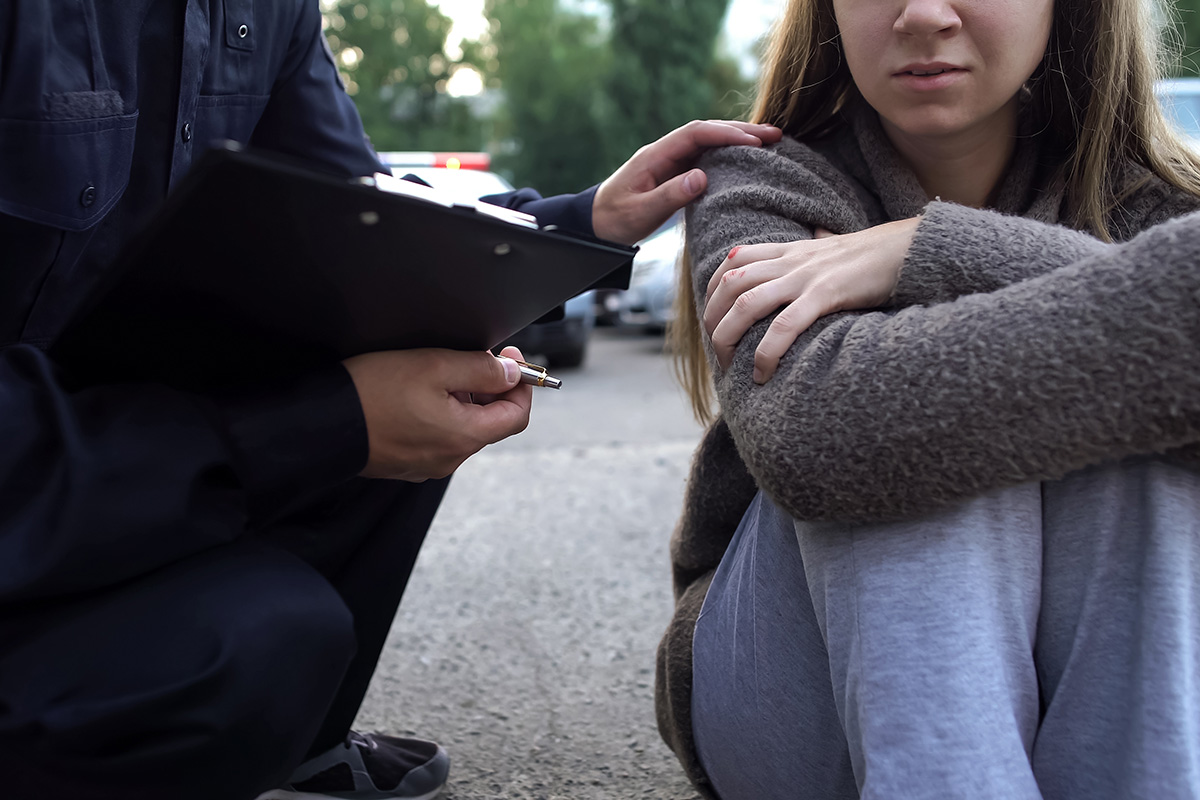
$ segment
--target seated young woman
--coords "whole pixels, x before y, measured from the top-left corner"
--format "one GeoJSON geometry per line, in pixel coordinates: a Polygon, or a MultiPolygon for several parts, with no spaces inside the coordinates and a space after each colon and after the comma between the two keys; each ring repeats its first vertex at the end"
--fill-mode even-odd
{"type": "Polygon", "coordinates": [[[1200,327],[1200,216],[1169,221],[1200,208],[1200,163],[1166,124],[1153,93],[1157,57],[1153,28],[1138,0],[791,0],[773,33],[754,118],[783,128],[785,141],[765,149],[731,148],[706,156],[709,192],[689,210],[678,329],[686,383],[702,416],[714,385],[720,411],[697,452],[672,550],[678,609],[660,647],[657,695],[660,729],[702,794],[726,800],[793,798],[1103,798],[1200,796],[1200,327]]]}

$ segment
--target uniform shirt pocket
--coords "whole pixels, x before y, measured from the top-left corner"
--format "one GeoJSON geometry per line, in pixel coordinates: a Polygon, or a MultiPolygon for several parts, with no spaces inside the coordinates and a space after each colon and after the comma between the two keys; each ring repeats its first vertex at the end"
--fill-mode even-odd
{"type": "Polygon", "coordinates": [[[251,51],[255,50],[256,27],[254,16],[254,5],[253,0],[223,0],[225,29],[225,41],[227,46],[239,50],[251,51]]]}
{"type": "Polygon", "coordinates": [[[136,113],[92,119],[42,120],[0,119],[0,213],[69,231],[85,231],[102,219],[122,195],[128,182],[134,146],[137,117],[136,113]]]}
{"type": "Polygon", "coordinates": [[[214,141],[229,140],[248,142],[271,96],[265,95],[234,95],[200,96],[197,100],[194,126],[197,139],[202,147],[210,146],[214,141]]]}

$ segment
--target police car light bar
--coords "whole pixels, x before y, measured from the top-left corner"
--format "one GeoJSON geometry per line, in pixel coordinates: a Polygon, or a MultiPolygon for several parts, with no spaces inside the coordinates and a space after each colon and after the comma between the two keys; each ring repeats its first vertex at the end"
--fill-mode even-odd
{"type": "Polygon", "coordinates": [[[436,152],[414,151],[391,151],[378,153],[379,159],[390,168],[401,167],[433,167],[453,169],[467,169],[486,170],[490,169],[490,154],[481,152],[436,152]]]}

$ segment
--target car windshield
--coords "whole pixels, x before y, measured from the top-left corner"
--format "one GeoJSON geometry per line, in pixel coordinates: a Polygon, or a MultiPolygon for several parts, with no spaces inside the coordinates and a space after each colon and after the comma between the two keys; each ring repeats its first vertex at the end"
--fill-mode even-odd
{"type": "Polygon", "coordinates": [[[681,220],[677,220],[672,224],[659,230],[640,243],[638,255],[644,258],[661,258],[671,256],[674,261],[673,256],[683,244],[681,220]]]}
{"type": "Polygon", "coordinates": [[[678,211],[673,214],[665,221],[653,232],[642,241],[642,245],[649,243],[650,241],[659,239],[664,234],[673,232],[677,233],[677,226],[681,224],[683,220],[683,211],[678,211]]]}
{"type": "Polygon", "coordinates": [[[1192,79],[1174,79],[1160,82],[1157,88],[1157,94],[1166,116],[1186,136],[1192,139],[1200,139],[1200,80],[1192,79]]]}

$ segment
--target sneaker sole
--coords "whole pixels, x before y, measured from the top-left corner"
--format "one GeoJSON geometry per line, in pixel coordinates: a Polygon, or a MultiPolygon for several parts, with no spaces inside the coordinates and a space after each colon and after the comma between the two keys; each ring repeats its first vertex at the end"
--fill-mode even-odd
{"type": "MultiPolygon", "coordinates": [[[[323,794],[296,792],[279,789],[275,789],[259,795],[255,800],[347,800],[343,797],[323,794]]],[[[418,796],[410,796],[401,800],[432,800],[442,793],[445,787],[444,785],[428,793],[418,796]]],[[[401,799],[394,795],[379,794],[378,797],[401,799]]]]}

